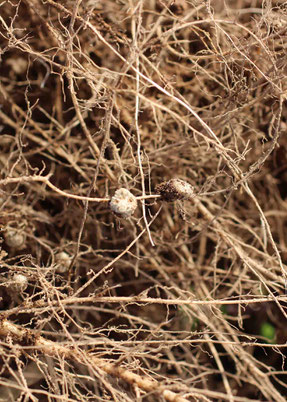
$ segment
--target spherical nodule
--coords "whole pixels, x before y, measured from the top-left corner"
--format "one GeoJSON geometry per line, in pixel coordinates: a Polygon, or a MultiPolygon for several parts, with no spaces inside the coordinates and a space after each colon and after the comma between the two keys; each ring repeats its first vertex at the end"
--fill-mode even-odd
{"type": "Polygon", "coordinates": [[[194,191],[192,186],[187,182],[183,180],[179,179],[176,178],[160,184],[156,187],[156,192],[161,195],[162,200],[169,202],[173,202],[177,200],[186,200],[194,196],[194,191]]]}
{"type": "Polygon", "coordinates": [[[22,247],[25,243],[26,238],[24,233],[14,229],[7,229],[7,230],[4,234],[5,243],[10,247],[13,248],[18,249],[22,247]]]}
{"type": "Polygon", "coordinates": [[[22,292],[27,288],[28,284],[28,280],[26,276],[21,274],[14,274],[12,280],[12,287],[18,292],[22,292]]]}
{"type": "Polygon", "coordinates": [[[55,258],[56,266],[56,272],[60,273],[62,274],[67,272],[69,268],[71,262],[71,258],[69,254],[63,251],[56,254],[55,258]]]}
{"type": "Polygon", "coordinates": [[[117,215],[121,217],[126,219],[132,216],[134,213],[137,207],[137,200],[135,196],[128,190],[124,188],[117,189],[114,195],[111,199],[109,205],[111,210],[117,215]]]}

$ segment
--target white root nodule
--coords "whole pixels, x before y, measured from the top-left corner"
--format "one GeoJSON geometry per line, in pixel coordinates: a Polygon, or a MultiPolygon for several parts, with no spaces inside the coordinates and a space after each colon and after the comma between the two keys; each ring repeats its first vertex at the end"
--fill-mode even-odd
{"type": "Polygon", "coordinates": [[[137,207],[137,200],[135,196],[128,190],[124,188],[117,189],[114,195],[111,199],[109,205],[111,210],[117,215],[121,217],[126,219],[132,216],[134,213],[137,207]]]}

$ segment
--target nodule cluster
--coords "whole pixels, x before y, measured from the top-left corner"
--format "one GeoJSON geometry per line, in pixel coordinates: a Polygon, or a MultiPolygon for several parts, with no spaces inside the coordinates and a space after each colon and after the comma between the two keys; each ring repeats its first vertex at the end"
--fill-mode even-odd
{"type": "MultiPolygon", "coordinates": [[[[156,188],[156,193],[159,194],[162,201],[173,202],[177,200],[185,200],[189,199],[194,196],[194,191],[192,186],[188,183],[180,179],[172,179],[164,183],[159,184],[156,188]]],[[[109,202],[109,206],[112,211],[118,216],[122,218],[127,219],[131,217],[134,213],[137,207],[137,199],[127,188],[121,188],[116,190],[114,195],[109,202]]]]}

